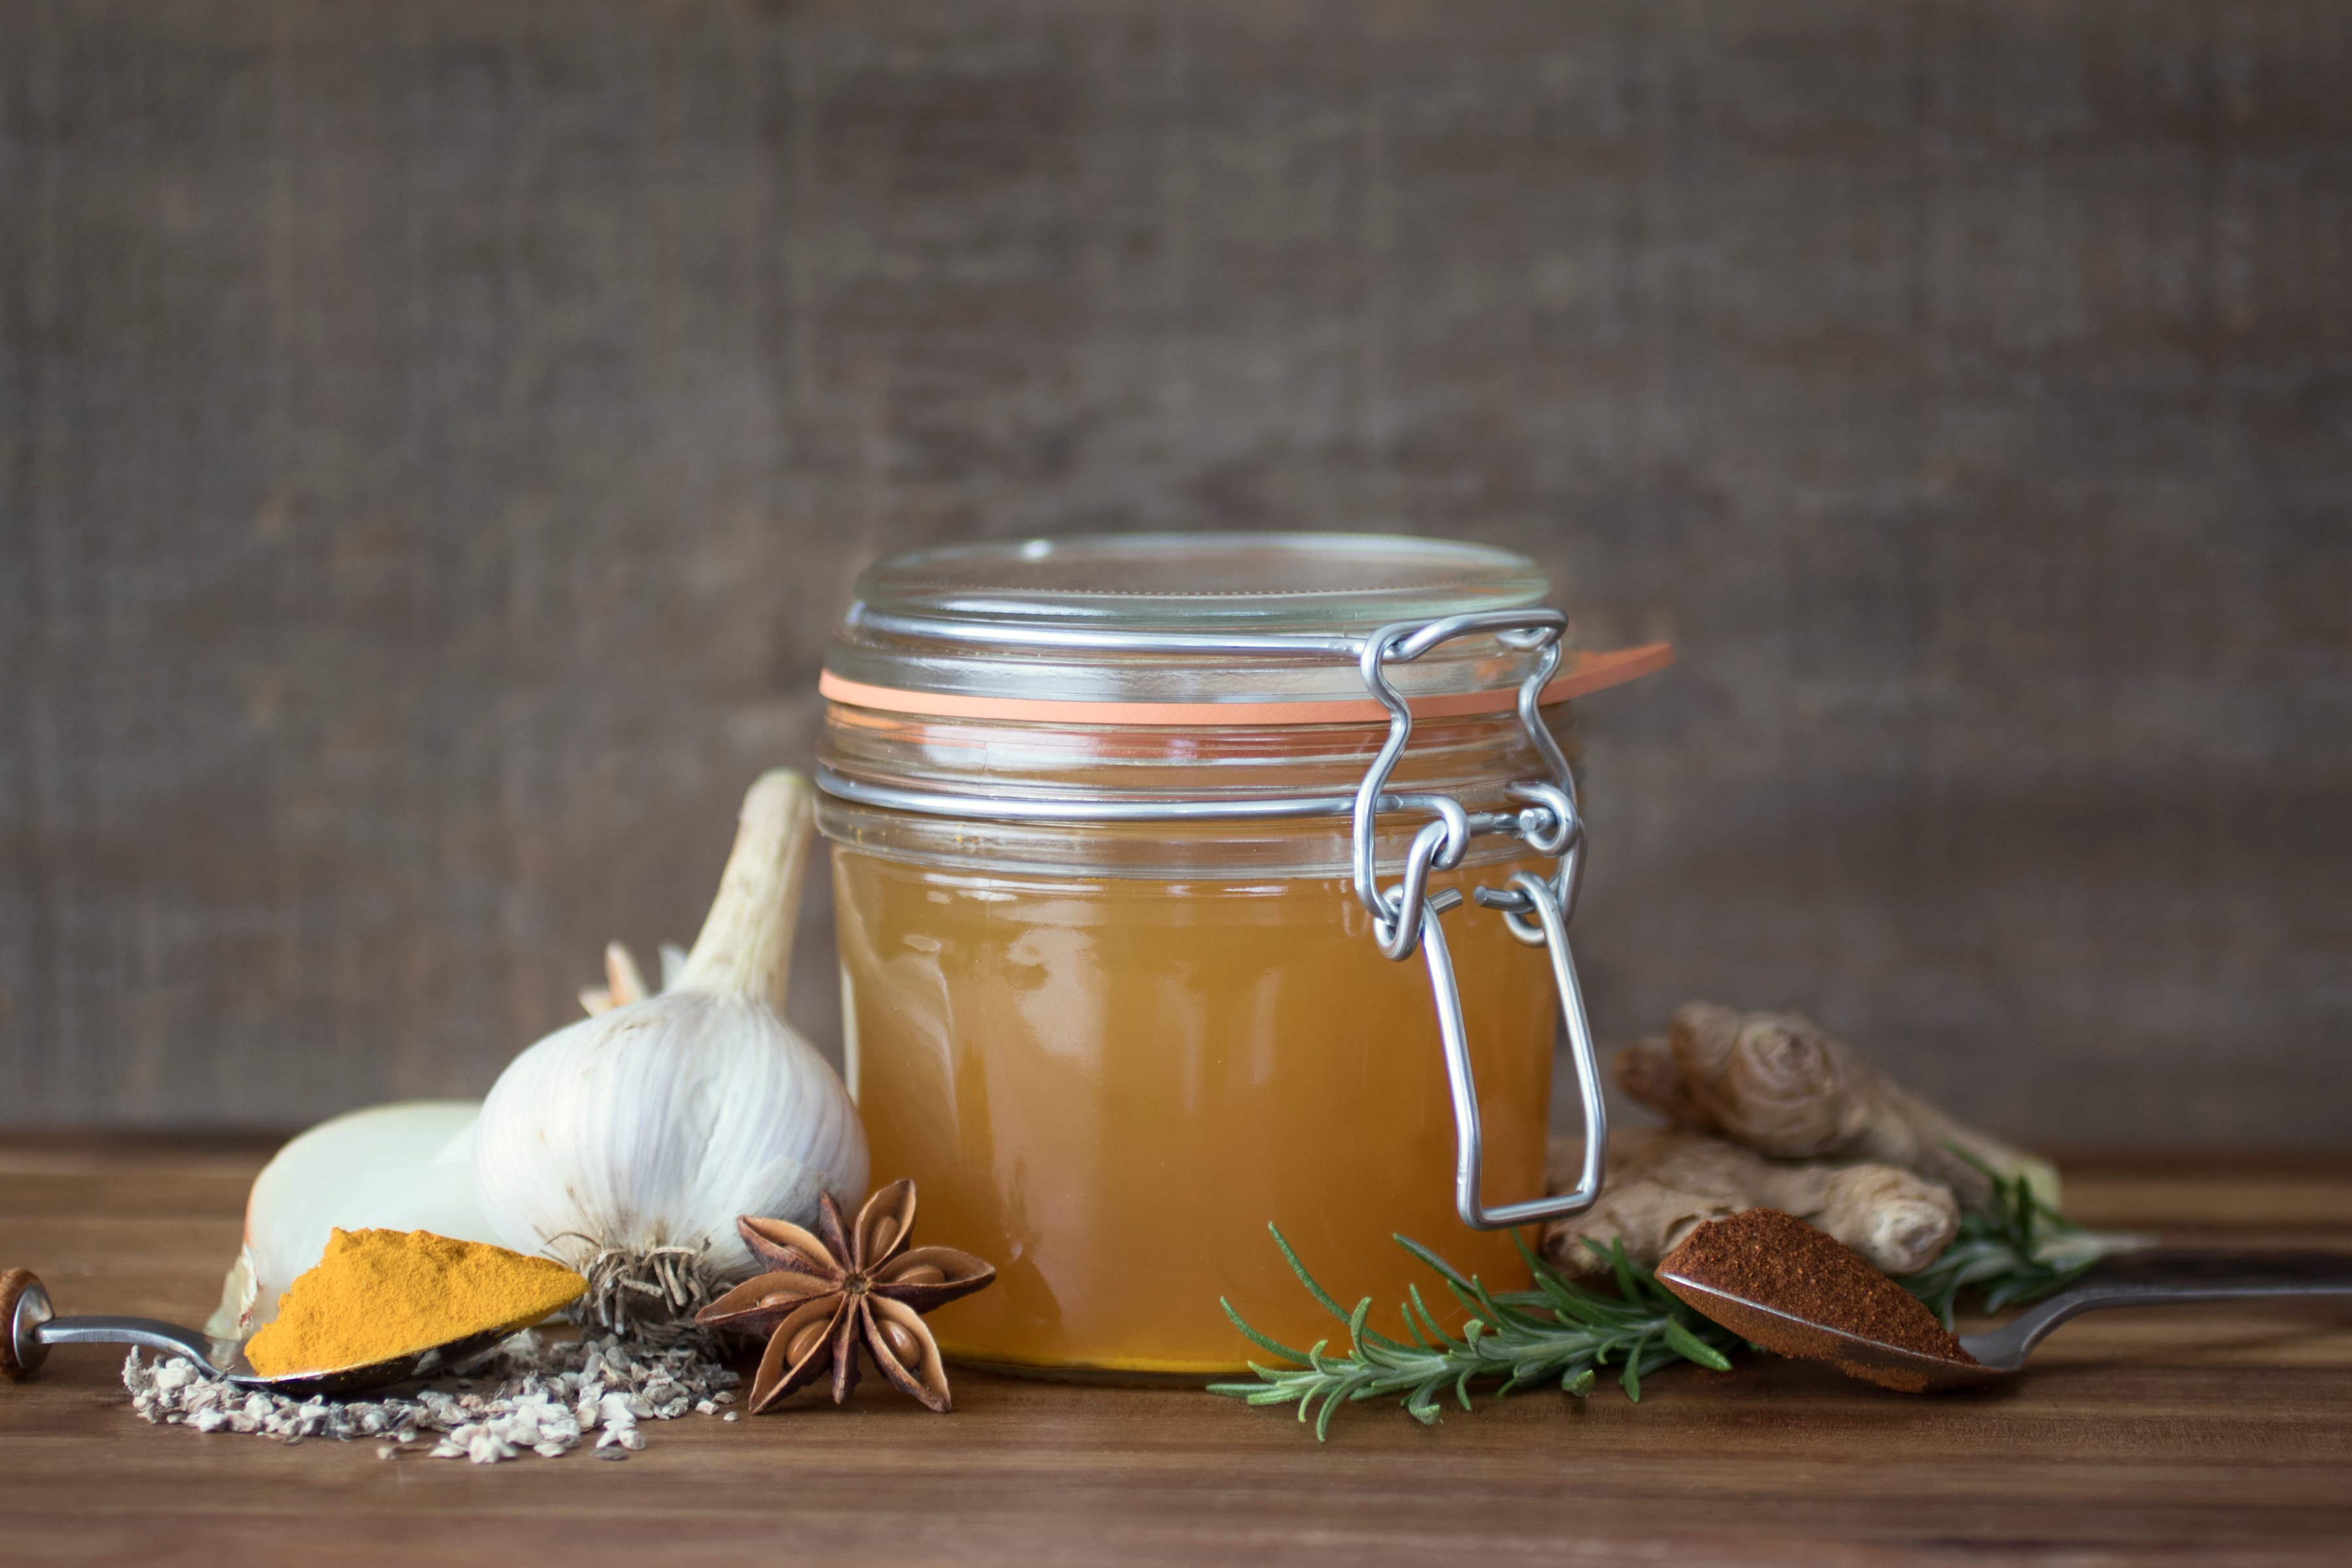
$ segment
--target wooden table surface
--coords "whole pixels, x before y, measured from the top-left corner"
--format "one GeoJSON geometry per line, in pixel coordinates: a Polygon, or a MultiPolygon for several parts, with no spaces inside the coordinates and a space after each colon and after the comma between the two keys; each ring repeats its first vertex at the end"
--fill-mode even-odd
{"type": "MultiPolygon", "coordinates": [[[[2248,1312],[2173,1310],[2093,1317],[2060,1331],[2011,1387],[1934,1400],[1883,1394],[1801,1364],[1756,1357],[1720,1375],[1683,1368],[1654,1377],[1635,1406],[1608,1382],[1588,1403],[1535,1393],[1423,1429],[1391,1407],[1343,1411],[1324,1447],[1289,1418],[1189,1391],[1065,1387],[961,1373],[956,1414],[937,1418],[869,1381],[845,1411],[824,1406],[751,1420],[647,1423],[649,1447],[621,1465],[574,1455],[484,1467],[317,1440],[289,1447],[258,1437],[151,1426],[131,1415],[110,1350],[60,1350],[37,1380],[0,1387],[0,1561],[189,1563],[283,1559],[499,1564],[635,1563],[1710,1563],[2352,1561],[2352,1315],[2340,1309],[2248,1312]]],[[[68,1312],[127,1312],[201,1321],[236,1246],[245,1187],[268,1151],[259,1144],[0,1138],[0,1264],[35,1268],[68,1312]]],[[[2070,1163],[2069,1208],[2088,1224],[2162,1227],[2183,1239],[2352,1246],[2352,1163],[2153,1165],[2070,1163]]]]}

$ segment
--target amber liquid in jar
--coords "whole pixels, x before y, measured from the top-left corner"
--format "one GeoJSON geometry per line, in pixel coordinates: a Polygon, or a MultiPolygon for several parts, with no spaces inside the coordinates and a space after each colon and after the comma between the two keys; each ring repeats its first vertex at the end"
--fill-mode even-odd
{"type": "MultiPolygon", "coordinates": [[[[1294,1279],[1266,1231],[1276,1224],[1325,1287],[1348,1305],[1370,1295],[1373,1326],[1402,1335],[1398,1307],[1411,1283],[1431,1295],[1433,1277],[1391,1239],[1406,1234],[1498,1289],[1523,1288],[1528,1273],[1508,1232],[1473,1231],[1454,1212],[1455,1132],[1426,969],[1420,955],[1391,963],[1378,952],[1365,912],[1342,878],[1217,880],[1025,878],[917,864],[838,846],[834,853],[850,1074],[878,1176],[916,1178],[924,1234],[992,1260],[998,1283],[929,1319],[946,1354],[965,1362],[1103,1373],[1197,1375],[1237,1372],[1255,1352],[1226,1321],[1220,1297],[1261,1330],[1293,1346],[1345,1336],[1294,1279]]],[[[1496,912],[1465,906],[1445,918],[1485,1116],[1485,1201],[1514,1201],[1541,1193],[1557,1010],[1544,952],[1516,942],[1496,912]]],[[[1434,879],[1439,887],[1501,883],[1512,867],[1490,865],[1434,879]]]]}

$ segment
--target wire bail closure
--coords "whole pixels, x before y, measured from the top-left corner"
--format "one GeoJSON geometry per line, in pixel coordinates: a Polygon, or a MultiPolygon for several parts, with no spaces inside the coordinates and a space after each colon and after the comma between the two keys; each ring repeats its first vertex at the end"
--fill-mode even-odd
{"type": "Polygon", "coordinates": [[[1367,688],[1390,713],[1390,734],[1357,791],[1352,811],[1353,889],[1372,917],[1374,937],[1384,958],[1400,962],[1420,948],[1428,969],[1457,1130],[1455,1207],[1464,1224],[1483,1230],[1507,1228],[1585,1212],[1600,1196],[1606,1152],[1606,1113],[1595,1052],[1566,929],[1580,890],[1584,831],[1571,770],[1540,716],[1540,695],[1560,661],[1567,618],[1549,609],[1482,613],[1383,626],[1365,639],[1358,665],[1367,688]],[[1477,886],[1472,900],[1500,913],[1517,941],[1546,948],[1566,1026],[1582,1107],[1583,1156],[1578,1186],[1565,1194],[1488,1208],[1482,1200],[1483,1132],[1458,985],[1442,928],[1442,916],[1462,901],[1454,890],[1426,891],[1431,871],[1454,869],[1479,834],[1512,835],[1559,864],[1551,880],[1516,871],[1501,888],[1477,886]],[[1454,637],[1483,634],[1540,657],[1519,688],[1517,710],[1523,730],[1552,776],[1510,784],[1508,794],[1528,803],[1517,814],[1470,813],[1450,795],[1388,794],[1388,784],[1411,739],[1412,710],[1388,678],[1389,666],[1410,662],[1454,637]],[[1412,840],[1401,882],[1383,890],[1377,881],[1375,818],[1382,808],[1422,810],[1432,817],[1412,840]]]}
{"type": "Polygon", "coordinates": [[[858,605],[850,616],[904,637],[983,637],[994,643],[1126,653],[1157,652],[1312,658],[1353,658],[1368,689],[1390,715],[1389,735],[1353,795],[1283,796],[1223,801],[1141,800],[1076,796],[995,795],[875,783],[819,766],[815,783],[828,795],[863,805],[945,817],[1076,823],[1278,819],[1346,815],[1351,818],[1351,880],[1383,957],[1400,962],[1421,951],[1429,974],[1457,1132],[1455,1208],[1464,1224],[1483,1231],[1509,1228],[1585,1212],[1601,1195],[1607,1140],[1606,1113],[1595,1052],[1567,931],[1580,893],[1585,834],[1572,772],[1540,714],[1540,695],[1561,662],[1568,618],[1553,608],[1493,611],[1387,625],[1366,637],[1251,637],[1027,627],[1015,630],[928,617],[873,616],[858,605]],[[1499,914],[1517,942],[1547,950],[1581,1101],[1584,1144],[1579,1184],[1568,1193],[1487,1208],[1482,1201],[1483,1132],[1458,985],[1441,918],[1464,901],[1454,889],[1428,890],[1431,873],[1458,868],[1475,838],[1513,837],[1558,864],[1549,879],[1517,870],[1500,887],[1476,886],[1471,900],[1499,914]],[[1483,635],[1538,658],[1517,690],[1516,714],[1549,776],[1508,784],[1507,795],[1523,803],[1517,811],[1471,812],[1449,795],[1387,789],[1413,731],[1412,709],[1390,680],[1389,670],[1457,637],[1483,635]],[[1412,838],[1399,883],[1384,890],[1377,879],[1377,817],[1415,812],[1430,818],[1412,838]]]}

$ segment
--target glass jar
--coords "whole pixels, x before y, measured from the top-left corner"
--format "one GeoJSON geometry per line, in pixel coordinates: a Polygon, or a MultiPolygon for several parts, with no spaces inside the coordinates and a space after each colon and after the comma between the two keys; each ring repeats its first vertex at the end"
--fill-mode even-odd
{"type": "Polygon", "coordinates": [[[848,1081],[866,1125],[877,1179],[916,1178],[927,1233],[993,1260],[999,1283],[930,1319],[944,1352],[961,1362],[1066,1374],[1196,1377],[1241,1370],[1250,1352],[1218,1301],[1288,1343],[1333,1336],[1266,1234],[1272,1223],[1342,1300],[1372,1296],[1384,1321],[1421,1268],[1391,1239],[1402,1232],[1501,1288],[1527,1280],[1507,1227],[1590,1206],[1604,1140],[1596,1076],[1564,933],[1582,842],[1568,760],[1577,752],[1568,697],[1663,665],[1664,647],[1574,658],[1533,563],[1496,549],[1389,537],[1301,534],[1129,536],[966,546],[891,558],[868,570],[826,659],[819,822],[834,848],[848,1081]],[[1555,1038],[1564,1011],[1587,1123],[1585,1177],[1576,1192],[1541,1201],[1555,1038]]]}

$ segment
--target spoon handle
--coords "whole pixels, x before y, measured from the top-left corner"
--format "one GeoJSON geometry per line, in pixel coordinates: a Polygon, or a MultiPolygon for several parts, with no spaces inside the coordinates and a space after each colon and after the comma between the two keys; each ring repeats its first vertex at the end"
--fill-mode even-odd
{"type": "Polygon", "coordinates": [[[2162,1250],[2110,1259],[2069,1289],[2032,1307],[2000,1329],[1970,1339],[1997,1342],[2000,1363],[1980,1354],[1989,1364],[2014,1364],[2054,1328],[2077,1315],[2096,1310],[2234,1300],[2352,1297],[2352,1253],[2162,1250]]]}
{"type": "Polygon", "coordinates": [[[37,1329],[43,1346],[75,1343],[112,1343],[134,1345],[186,1357],[199,1368],[213,1368],[211,1345],[207,1336],[188,1328],[157,1320],[124,1316],[95,1315],[49,1319],[37,1329]]]}
{"type": "Polygon", "coordinates": [[[43,1282],[27,1270],[14,1269],[0,1273],[0,1373],[13,1380],[25,1378],[44,1363],[49,1348],[59,1344],[97,1342],[131,1344],[187,1357],[199,1367],[213,1368],[211,1341],[201,1332],[161,1321],[124,1316],[57,1317],[43,1282]]]}

